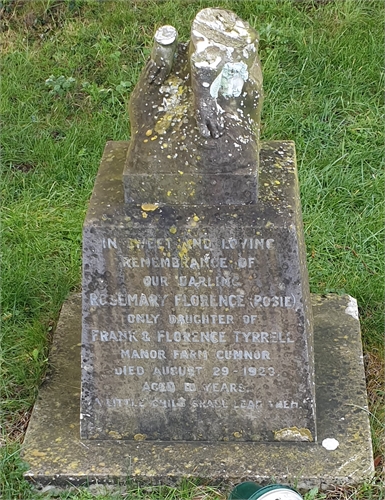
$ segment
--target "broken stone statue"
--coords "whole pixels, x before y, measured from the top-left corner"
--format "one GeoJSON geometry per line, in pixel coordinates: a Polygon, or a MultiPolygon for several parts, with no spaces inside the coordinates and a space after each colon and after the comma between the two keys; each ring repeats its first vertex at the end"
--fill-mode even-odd
{"type": "Polygon", "coordinates": [[[203,9],[193,21],[190,44],[177,44],[177,31],[171,26],[164,26],[157,31],[151,56],[130,99],[130,111],[132,138],[124,176],[126,203],[141,203],[148,199],[149,194],[160,203],[170,204],[205,204],[209,203],[227,204],[251,203],[256,201],[259,157],[258,144],[262,98],[262,75],[258,52],[258,37],[255,30],[231,12],[219,9],[203,9]],[[146,182],[146,190],[141,186],[146,182]]]}

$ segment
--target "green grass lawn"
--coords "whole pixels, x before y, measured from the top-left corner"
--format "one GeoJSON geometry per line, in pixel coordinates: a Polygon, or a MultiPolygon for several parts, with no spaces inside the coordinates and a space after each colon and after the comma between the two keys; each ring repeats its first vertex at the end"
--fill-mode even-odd
{"type": "MultiPolygon", "coordinates": [[[[1,433],[0,490],[4,499],[30,499],[38,496],[22,478],[23,466],[18,454],[30,411],[46,370],[50,342],[61,305],[69,293],[80,289],[82,223],[106,140],[127,140],[129,136],[127,101],[150,50],[155,29],[165,23],[177,26],[181,40],[187,40],[192,19],[200,8],[214,5],[229,8],[251,23],[261,35],[260,54],[263,66],[265,99],[262,120],[262,139],[290,139],[296,141],[311,290],[317,293],[348,293],[358,299],[365,353],[374,450],[378,473],[374,481],[349,490],[338,489],[328,494],[309,492],[306,499],[385,499],[385,493],[381,485],[381,456],[384,452],[383,320],[384,306],[384,202],[383,88],[384,6],[381,0],[238,0],[141,0],[133,1],[63,0],[1,0],[2,25],[2,103],[2,317],[0,361],[1,385],[1,433]]],[[[115,495],[78,489],[49,495],[56,498],[80,499],[99,498],[168,499],[225,499],[221,491],[187,484],[179,489],[162,488],[142,489],[127,487],[115,495]]]]}

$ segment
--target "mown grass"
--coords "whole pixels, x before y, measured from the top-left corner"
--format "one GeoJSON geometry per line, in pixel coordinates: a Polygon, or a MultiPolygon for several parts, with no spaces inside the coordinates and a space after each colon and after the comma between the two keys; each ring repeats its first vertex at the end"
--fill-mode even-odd
{"type": "MultiPolygon", "coordinates": [[[[23,480],[19,448],[32,405],[45,374],[50,341],[63,299],[80,287],[81,227],[105,141],[129,139],[129,122],[125,105],[151,47],[153,33],[162,23],[177,25],[181,40],[187,40],[192,18],[201,7],[216,6],[228,7],[255,26],[261,35],[260,52],[263,64],[265,94],[262,139],[290,139],[296,141],[311,288],[314,293],[346,292],[358,299],[363,334],[374,445],[378,479],[349,490],[334,490],[326,498],[367,500],[385,498],[380,478],[384,426],[383,345],[383,222],[384,175],[383,164],[383,56],[384,10],[381,0],[292,1],[286,0],[164,0],[120,1],[76,0],[2,0],[2,136],[2,319],[0,360],[2,433],[0,484],[4,499],[29,499],[37,495],[23,480]]],[[[121,490],[122,498],[222,498],[220,492],[189,485],[179,489],[121,490]]],[[[113,498],[112,494],[80,489],[58,493],[57,498],[113,498]]],[[[307,498],[322,499],[324,494],[312,492],[307,498]]]]}

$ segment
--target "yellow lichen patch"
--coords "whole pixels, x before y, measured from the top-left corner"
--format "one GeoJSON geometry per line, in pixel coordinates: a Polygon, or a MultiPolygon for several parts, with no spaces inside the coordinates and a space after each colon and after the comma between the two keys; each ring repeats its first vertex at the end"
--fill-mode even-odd
{"type": "Polygon", "coordinates": [[[274,431],[274,439],[277,441],[285,441],[306,442],[313,442],[313,437],[309,429],[305,428],[289,427],[291,428],[285,428],[280,430],[274,431]]]}
{"type": "Polygon", "coordinates": [[[182,245],[178,245],[178,247],[180,250],[178,253],[178,254],[182,261],[185,259],[188,253],[188,248],[186,244],[184,242],[182,245]]]}
{"type": "Polygon", "coordinates": [[[130,239],[129,242],[129,249],[132,250],[136,248],[140,248],[140,244],[141,244],[140,240],[136,239],[130,239]]]}
{"type": "Polygon", "coordinates": [[[181,176],[182,175],[185,173],[182,171],[178,170],[178,172],[181,176]]]}
{"type": "Polygon", "coordinates": [[[144,139],[143,143],[144,141],[144,143],[148,143],[148,139],[144,139]]]}
{"type": "Polygon", "coordinates": [[[170,126],[173,119],[173,114],[167,114],[158,120],[158,121],[155,125],[155,131],[159,134],[163,135],[167,130],[170,126]]]}
{"type": "Polygon", "coordinates": [[[182,120],[186,115],[188,103],[186,93],[186,89],[183,85],[183,80],[182,80],[176,76],[172,76],[168,78],[165,90],[169,96],[164,98],[165,104],[165,113],[157,122],[155,126],[155,131],[159,134],[165,134],[168,128],[175,123],[179,127],[182,120]]]}
{"type": "Polygon", "coordinates": [[[150,129],[146,131],[145,135],[148,137],[152,135],[153,131],[154,130],[150,129]]]}
{"type": "Polygon", "coordinates": [[[141,206],[142,210],[149,212],[154,211],[158,209],[159,205],[158,203],[143,203],[141,206]]]}
{"type": "Polygon", "coordinates": [[[239,432],[237,431],[233,433],[233,435],[235,438],[239,438],[242,437],[242,432],[239,432]]]}
{"type": "Polygon", "coordinates": [[[276,185],[280,185],[280,181],[276,180],[274,182],[276,185]]]}
{"type": "Polygon", "coordinates": [[[151,136],[151,141],[153,141],[157,139],[159,137],[156,135],[152,137],[151,136]]]}
{"type": "Polygon", "coordinates": [[[146,439],[147,437],[147,435],[138,433],[134,435],[134,440],[137,441],[142,441],[146,439]]]}
{"type": "Polygon", "coordinates": [[[168,191],[167,192],[167,196],[170,196],[172,193],[172,191],[170,190],[168,191]]]}
{"type": "Polygon", "coordinates": [[[149,215],[145,212],[142,212],[142,218],[147,218],[148,216],[149,215]]]}
{"type": "Polygon", "coordinates": [[[201,219],[195,214],[194,214],[193,219],[196,223],[197,222],[201,219]]]}
{"type": "Polygon", "coordinates": [[[169,230],[169,231],[171,234],[175,234],[177,232],[177,228],[175,226],[171,226],[169,230]]]}
{"type": "Polygon", "coordinates": [[[185,253],[185,254],[194,247],[194,242],[191,238],[184,241],[177,246],[179,250],[180,249],[184,251],[182,252],[185,253]]]}
{"type": "Polygon", "coordinates": [[[137,475],[141,473],[141,470],[139,468],[135,468],[134,470],[134,474],[137,475]]]}
{"type": "MultiPolygon", "coordinates": [[[[178,254],[183,264],[187,265],[187,264],[189,260],[188,256],[189,250],[193,249],[193,239],[189,239],[177,245],[178,250],[178,254]]],[[[197,225],[196,224],[195,222],[190,223],[193,227],[197,225]]]]}
{"type": "Polygon", "coordinates": [[[167,155],[167,159],[171,159],[171,155],[167,155]]]}
{"type": "Polygon", "coordinates": [[[33,450],[29,453],[34,457],[45,457],[46,455],[46,453],[38,451],[39,450],[33,450]]]}
{"type": "Polygon", "coordinates": [[[108,432],[109,436],[113,439],[119,439],[123,436],[117,432],[112,430],[108,432]]]}

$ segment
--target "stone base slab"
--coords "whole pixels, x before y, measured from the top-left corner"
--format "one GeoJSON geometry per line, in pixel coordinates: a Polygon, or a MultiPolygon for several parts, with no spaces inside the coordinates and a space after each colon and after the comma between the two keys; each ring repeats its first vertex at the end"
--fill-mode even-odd
{"type": "Polygon", "coordinates": [[[112,441],[80,440],[79,433],[80,392],[81,295],[73,295],[63,305],[50,356],[50,372],[40,390],[24,442],[23,457],[30,467],[24,477],[38,484],[71,485],[124,481],[129,478],[142,484],[175,484],[183,478],[193,478],[212,484],[224,483],[232,485],[245,480],[251,480],[261,484],[272,483],[295,484],[298,489],[316,487],[324,489],[337,484],[357,484],[371,476],[374,472],[360,330],[356,300],[350,296],[312,296],[315,331],[315,355],[318,443],[278,442],[274,443],[236,442],[226,443],[204,442],[112,441]],[[328,449],[330,444],[338,445],[335,450],[328,449]]]}

